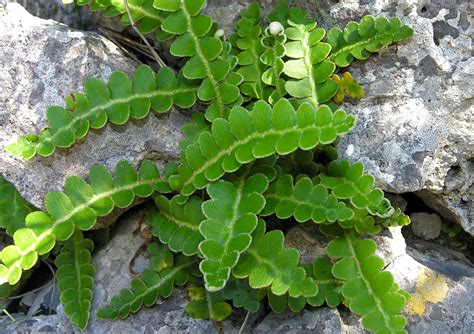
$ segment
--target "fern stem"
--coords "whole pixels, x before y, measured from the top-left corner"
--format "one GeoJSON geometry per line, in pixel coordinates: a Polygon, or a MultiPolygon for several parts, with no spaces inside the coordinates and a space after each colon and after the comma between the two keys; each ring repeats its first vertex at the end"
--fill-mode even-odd
{"type": "Polygon", "coordinates": [[[305,32],[304,38],[302,42],[302,43],[304,47],[304,61],[308,75],[308,79],[310,84],[311,92],[311,101],[315,107],[318,107],[319,103],[317,96],[316,85],[315,80],[314,82],[313,66],[311,60],[311,56],[309,50],[310,50],[309,43],[309,33],[305,32]]]}

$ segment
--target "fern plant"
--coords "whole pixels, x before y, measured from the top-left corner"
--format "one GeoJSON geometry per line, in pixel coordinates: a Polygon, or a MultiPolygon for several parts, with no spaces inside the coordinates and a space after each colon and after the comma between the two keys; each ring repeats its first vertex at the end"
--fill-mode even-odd
{"type": "MultiPolygon", "coordinates": [[[[84,93],[72,93],[66,100],[66,107],[52,107],[47,111],[48,127],[40,133],[21,137],[6,149],[27,159],[37,154],[45,156],[52,154],[56,147],[67,148],[86,135],[90,128],[99,129],[108,122],[123,125],[131,118],[144,118],[150,111],[165,112],[173,107],[188,108],[198,99],[206,106],[193,114],[192,121],[184,127],[179,162],[168,164],[161,176],[153,162],[144,161],[137,172],[128,162],[118,162],[114,177],[102,166],[92,167],[88,182],[76,177],[67,178],[63,192],[49,192],[45,198],[46,211],[28,212],[24,206],[2,219],[2,226],[11,228],[14,243],[0,251],[0,283],[3,287],[18,284],[23,272],[33,267],[40,256],[47,256],[57,243],[62,250],[56,259],[61,297],[66,313],[79,328],[86,328],[90,310],[94,269],[90,262],[91,243],[81,232],[94,228],[98,217],[106,216],[116,207],[127,208],[136,197],[153,197],[156,208],[147,213],[147,219],[156,241],[149,246],[150,266],[96,314],[102,319],[124,318],[171,295],[175,286],[188,285],[189,304],[185,311],[193,317],[222,321],[232,313],[232,306],[256,313],[265,302],[277,313],[287,308],[297,313],[307,305],[336,307],[342,303],[360,316],[363,328],[380,333],[402,333],[406,320],[400,313],[410,295],[400,289],[389,272],[383,270],[383,261],[375,255],[376,244],[366,237],[387,227],[407,225],[410,221],[399,209],[395,210],[375,183],[375,179],[365,173],[363,164],[338,160],[334,144],[356,125],[356,117],[345,112],[337,105],[347,98],[358,98],[364,95],[363,89],[349,72],[340,72],[355,59],[363,60],[383,47],[411,36],[414,31],[399,20],[365,16],[359,23],[350,21],[344,29],[334,28],[327,33],[300,8],[290,8],[283,0],[267,18],[268,26],[263,27],[258,4],[251,4],[237,21],[235,34],[227,37],[208,16],[202,14],[205,0],[128,0],[130,14],[143,33],[157,32],[151,37],[159,40],[173,38],[170,53],[186,60],[178,75],[170,68],[162,68],[156,74],[147,66],[139,66],[132,80],[118,72],[112,74],[107,84],[91,78],[84,85],[84,93]],[[301,264],[299,249],[284,247],[285,233],[272,223],[275,219],[291,223],[313,224],[333,239],[327,246],[327,255],[309,264],[301,264]]],[[[102,11],[104,16],[120,16],[124,24],[129,24],[127,9],[120,0],[75,0],[78,5],[88,4],[93,11],[102,11]]]]}

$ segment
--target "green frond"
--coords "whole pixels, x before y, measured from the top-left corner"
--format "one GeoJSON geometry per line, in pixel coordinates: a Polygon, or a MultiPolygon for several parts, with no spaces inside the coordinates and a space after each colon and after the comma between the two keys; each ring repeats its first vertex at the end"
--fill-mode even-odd
{"type": "Polygon", "coordinates": [[[292,175],[286,174],[278,177],[270,185],[267,192],[265,192],[266,205],[261,214],[265,216],[275,213],[278,218],[285,219],[293,217],[299,222],[304,222],[310,220],[317,223],[332,223],[338,221],[344,221],[352,218],[354,213],[343,201],[339,201],[333,194],[329,194],[328,189],[324,186],[320,184],[314,184],[312,180],[304,175],[295,182],[292,175]]]}
{"type": "Polygon", "coordinates": [[[58,290],[60,291],[60,298],[61,302],[64,306],[64,313],[70,317],[72,323],[82,330],[86,328],[89,320],[93,290],[93,282],[95,273],[95,269],[92,264],[91,253],[93,249],[93,242],[89,239],[84,239],[82,233],[76,230],[71,238],[65,244],[62,248],[60,254],[56,257],[55,264],[58,269],[56,274],[58,290]]]}
{"type": "Polygon", "coordinates": [[[182,286],[188,281],[189,275],[188,269],[196,264],[196,259],[192,257],[187,257],[179,254],[175,259],[175,263],[172,267],[168,267],[158,272],[148,269],[142,272],[139,278],[132,279],[131,285],[131,289],[122,289],[120,293],[112,298],[109,304],[98,311],[96,316],[100,319],[105,319],[114,320],[119,318],[124,320],[129,314],[138,312],[143,306],[148,307],[152,307],[156,302],[158,298],[168,298],[172,293],[174,285],[182,286]]]}
{"type": "Polygon", "coordinates": [[[25,227],[25,217],[35,208],[24,199],[20,195],[13,185],[0,176],[0,228],[4,228],[9,235],[13,235],[15,231],[25,227]]]}
{"type": "Polygon", "coordinates": [[[210,104],[206,111],[206,117],[210,122],[219,117],[226,117],[232,104],[240,104],[242,99],[238,85],[242,82],[242,77],[232,71],[237,63],[237,58],[229,54],[231,48],[229,43],[223,41],[218,35],[210,36],[212,29],[213,23],[210,17],[200,14],[201,10],[205,4],[205,0],[154,0],[154,7],[170,13],[161,25],[162,30],[170,34],[178,36],[171,46],[170,50],[171,54],[177,57],[190,58],[183,67],[183,75],[189,79],[203,79],[197,93],[199,99],[210,104]]]}
{"type": "Polygon", "coordinates": [[[307,298],[307,303],[312,306],[322,306],[325,302],[328,307],[337,307],[342,301],[341,290],[343,281],[336,278],[331,271],[333,263],[328,257],[319,257],[308,267],[309,274],[318,286],[318,294],[315,296],[307,298]]]}
{"type": "Polygon", "coordinates": [[[235,47],[241,51],[237,54],[238,62],[238,68],[237,73],[241,75],[243,80],[239,87],[242,94],[253,99],[262,99],[266,100],[269,93],[268,88],[261,78],[267,66],[261,61],[261,57],[265,50],[261,42],[261,38],[262,30],[260,26],[260,8],[258,3],[251,3],[247,9],[241,12],[241,17],[236,24],[236,28],[237,38],[235,42],[235,47]]]}
{"type": "Polygon", "coordinates": [[[230,111],[229,120],[218,119],[213,122],[211,132],[202,132],[197,142],[187,147],[179,168],[179,175],[171,176],[169,180],[173,189],[179,190],[184,195],[190,195],[197,189],[205,188],[211,181],[219,180],[225,172],[232,172],[240,168],[242,164],[251,162],[258,158],[270,156],[274,154],[287,155],[298,149],[310,150],[318,145],[333,143],[339,136],[348,132],[355,124],[355,117],[347,114],[341,110],[331,111],[329,107],[323,106],[317,108],[305,103],[295,110],[288,100],[280,99],[272,109],[266,102],[258,101],[251,112],[241,107],[235,107],[230,111]]]}
{"type": "MultiPolygon", "coordinates": [[[[153,7],[154,0],[127,0],[128,5],[132,18],[140,32],[144,34],[155,32],[155,37],[159,40],[166,40],[170,35],[164,32],[160,28],[161,23],[166,16],[166,13],[161,12],[153,7]]],[[[113,18],[114,17],[119,17],[122,25],[129,26],[131,23],[122,0],[72,0],[79,6],[83,6],[88,5],[90,10],[93,12],[100,12],[105,17],[113,18]]]]}
{"type": "Polygon", "coordinates": [[[316,106],[329,101],[337,92],[338,88],[338,84],[334,81],[331,78],[336,69],[335,63],[327,59],[331,52],[331,45],[321,41],[326,33],[324,29],[316,27],[317,23],[304,18],[293,21],[288,19],[289,27],[284,31],[289,40],[285,45],[285,55],[291,59],[285,61],[283,72],[291,79],[286,82],[285,86],[287,93],[295,98],[311,103],[316,106]]]}
{"type": "Polygon", "coordinates": [[[260,304],[261,300],[265,297],[266,293],[266,289],[252,289],[249,285],[247,280],[236,279],[234,278],[229,280],[223,291],[223,295],[226,299],[234,301],[233,302],[234,307],[241,308],[241,307],[250,312],[255,313],[260,309],[260,304]]]}
{"type": "Polygon", "coordinates": [[[364,165],[360,162],[352,164],[345,160],[341,161],[334,161],[329,164],[326,174],[320,174],[321,184],[332,190],[332,193],[339,199],[348,199],[355,208],[368,210],[370,214],[384,218],[390,216],[394,213],[394,209],[391,205],[388,199],[384,198],[383,190],[375,187],[375,179],[372,175],[364,174],[364,165]]]}
{"type": "Polygon", "coordinates": [[[204,319],[208,319],[216,321],[222,321],[232,314],[232,307],[227,303],[222,291],[214,292],[210,292],[203,288],[193,286],[188,288],[188,297],[190,301],[186,308],[186,313],[195,318],[204,319]]]}
{"type": "Polygon", "coordinates": [[[197,87],[181,76],[176,77],[170,68],[161,68],[156,75],[151,68],[145,65],[141,65],[137,69],[132,81],[123,72],[114,72],[110,77],[107,85],[98,79],[92,78],[87,79],[84,85],[84,93],[74,93],[69,95],[66,100],[66,108],[55,106],[49,107],[46,113],[48,127],[37,135],[33,134],[21,137],[15,142],[6,146],[6,150],[12,154],[21,156],[26,159],[30,159],[37,154],[47,156],[52,155],[56,147],[67,148],[86,136],[90,128],[97,129],[103,128],[108,121],[113,124],[122,125],[128,122],[130,118],[139,119],[146,117],[151,109],[159,113],[167,112],[174,105],[185,108],[191,107],[195,103],[197,87]]]}
{"type": "Polygon", "coordinates": [[[200,264],[200,269],[204,276],[206,290],[217,291],[223,289],[230,276],[232,268],[236,265],[241,254],[246,251],[252,242],[252,233],[257,226],[257,214],[264,208],[265,200],[262,194],[268,187],[268,179],[262,174],[258,173],[249,177],[244,173],[243,177],[234,182],[220,181],[210,185],[206,188],[211,199],[203,203],[202,209],[207,219],[200,224],[199,229],[204,238],[199,247],[200,252],[204,258],[200,264]]]}
{"type": "Polygon", "coordinates": [[[0,264],[0,284],[6,283],[15,284],[20,278],[23,270],[30,269],[37,261],[39,256],[49,253],[57,241],[66,241],[72,236],[75,230],[90,230],[95,224],[98,217],[105,216],[111,212],[114,207],[125,208],[131,205],[134,200],[135,196],[148,197],[156,191],[165,192],[169,191],[167,182],[163,181],[155,164],[146,159],[141,165],[137,173],[130,163],[122,161],[117,164],[114,178],[105,167],[98,165],[91,168],[89,176],[90,184],[76,176],[68,177],[65,183],[64,192],[50,192],[45,197],[46,212],[36,211],[29,214],[26,218],[26,227],[16,231],[13,236],[14,244],[6,247],[0,252],[0,257],[3,264],[0,264]]]}
{"type": "Polygon", "coordinates": [[[155,202],[160,211],[152,211],[147,215],[148,220],[152,227],[152,234],[160,239],[161,242],[167,245],[174,252],[181,252],[188,256],[193,255],[198,253],[198,245],[204,239],[199,230],[199,224],[205,219],[201,207],[203,201],[196,197],[191,198],[184,204],[182,204],[180,196],[174,196],[170,201],[164,196],[157,196],[155,202]]]}
{"type": "Polygon", "coordinates": [[[290,296],[295,297],[303,296],[308,297],[316,295],[318,291],[317,286],[310,277],[307,276],[305,270],[299,264],[299,253],[296,249],[290,248],[284,248],[284,234],[279,230],[274,230],[262,235],[258,233],[254,234],[254,240],[251,245],[241,257],[240,260],[233,270],[233,275],[237,278],[249,278],[250,287],[256,289],[270,287],[273,294],[278,295],[282,295],[288,292],[290,296]]]}
{"type": "Polygon", "coordinates": [[[402,333],[407,320],[399,314],[402,310],[407,300],[407,293],[400,291],[391,273],[387,271],[383,271],[384,263],[382,259],[375,255],[376,245],[374,241],[369,239],[358,239],[349,232],[344,232],[344,234],[329,243],[326,250],[330,256],[339,260],[332,267],[332,274],[338,279],[344,281],[342,288],[342,294],[345,298],[345,302],[352,312],[361,316],[361,323],[365,329],[378,333],[402,333]]]}
{"type": "Polygon", "coordinates": [[[413,29],[406,25],[402,24],[399,18],[388,19],[384,17],[379,17],[375,18],[369,15],[363,17],[359,23],[352,21],[347,24],[343,31],[338,28],[334,28],[329,31],[326,39],[332,48],[330,59],[339,67],[344,67],[349,66],[354,59],[363,60],[369,57],[372,53],[377,52],[383,47],[412,36],[413,34],[413,29]]]}

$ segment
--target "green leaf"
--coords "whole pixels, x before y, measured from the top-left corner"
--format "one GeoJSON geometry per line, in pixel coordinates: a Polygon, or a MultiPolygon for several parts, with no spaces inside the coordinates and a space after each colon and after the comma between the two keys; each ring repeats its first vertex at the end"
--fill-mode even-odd
{"type": "Polygon", "coordinates": [[[184,204],[180,203],[180,197],[176,196],[169,200],[164,196],[159,196],[154,199],[159,211],[151,211],[147,216],[148,221],[152,227],[152,234],[158,237],[162,243],[166,244],[174,252],[182,252],[187,256],[197,254],[199,243],[203,240],[203,236],[199,233],[199,224],[205,219],[201,209],[202,201],[195,197],[191,198],[184,204]]]}
{"type": "Polygon", "coordinates": [[[288,22],[289,26],[285,31],[289,40],[285,45],[285,53],[290,59],[286,61],[283,68],[283,72],[292,79],[287,81],[285,85],[286,90],[290,95],[303,101],[307,101],[317,107],[319,105],[328,101],[336,94],[338,87],[337,83],[330,79],[336,68],[334,63],[327,58],[331,50],[331,45],[320,41],[326,32],[321,28],[316,28],[316,23],[305,18],[305,13],[288,22]]]}
{"type": "Polygon", "coordinates": [[[339,28],[332,28],[327,35],[327,41],[332,47],[332,53],[329,58],[335,62],[337,66],[342,67],[349,66],[354,59],[363,60],[370,56],[372,53],[377,52],[383,47],[412,36],[413,34],[413,29],[401,23],[399,18],[388,19],[384,17],[375,18],[368,15],[363,17],[359,23],[350,21],[342,32],[339,28]]]}
{"type": "Polygon", "coordinates": [[[328,244],[327,249],[329,255],[340,259],[332,266],[332,274],[338,279],[343,280],[342,293],[351,311],[361,316],[363,328],[376,332],[398,333],[402,331],[406,323],[403,317],[398,315],[402,310],[407,300],[405,292],[401,292],[396,284],[391,273],[382,270],[384,261],[375,255],[376,245],[374,241],[367,239],[356,239],[351,232],[345,232],[343,236],[332,241],[328,244]]]}
{"type": "Polygon", "coordinates": [[[246,280],[234,279],[230,279],[223,291],[223,295],[225,298],[233,301],[233,305],[238,308],[242,307],[248,311],[255,313],[260,309],[260,301],[265,297],[266,293],[264,289],[255,290],[251,288],[246,280]]]}
{"type": "Polygon", "coordinates": [[[295,183],[291,175],[286,174],[278,177],[271,185],[265,195],[267,202],[262,214],[263,216],[275,213],[278,218],[283,219],[293,217],[299,222],[304,222],[310,220],[319,223],[342,221],[352,218],[354,212],[342,201],[338,201],[334,195],[328,193],[328,190],[321,184],[314,185],[312,181],[307,177],[303,176],[295,183]]]}
{"type": "Polygon", "coordinates": [[[188,269],[196,263],[195,258],[191,257],[186,257],[181,255],[176,257],[174,266],[165,268],[158,272],[147,269],[141,273],[140,277],[132,280],[130,289],[122,289],[120,293],[112,298],[109,304],[98,311],[96,316],[100,319],[106,319],[113,320],[126,318],[129,314],[138,312],[143,306],[150,307],[154,305],[159,297],[166,298],[170,296],[173,290],[174,285],[182,286],[186,283],[189,277],[188,269]]]}
{"type": "Polygon", "coordinates": [[[321,184],[332,190],[334,195],[340,199],[349,199],[351,203],[355,208],[362,209],[367,209],[372,214],[383,218],[390,216],[395,212],[389,201],[385,199],[382,190],[374,187],[375,181],[374,177],[364,173],[364,167],[362,163],[358,162],[351,165],[347,160],[331,162],[328,167],[327,174],[320,174],[321,184]]]}
{"type": "Polygon", "coordinates": [[[309,150],[320,144],[327,144],[334,141],[339,136],[348,132],[354,125],[355,119],[339,109],[333,113],[327,106],[322,106],[316,109],[307,104],[303,104],[296,111],[287,100],[281,99],[275,106],[273,112],[269,105],[262,101],[257,102],[253,109],[249,111],[247,119],[253,123],[247,126],[251,131],[243,138],[235,131],[243,125],[237,122],[241,117],[233,117],[242,114],[243,109],[236,107],[232,109],[229,116],[229,120],[219,119],[213,122],[211,132],[202,132],[197,142],[189,145],[186,150],[192,150],[194,155],[192,161],[186,157],[182,157],[178,175],[171,176],[169,180],[172,187],[185,195],[190,195],[197,189],[204,188],[212,180],[217,180],[226,172],[236,171],[242,164],[277,153],[288,154],[299,148],[309,150]],[[292,117],[296,123],[292,126],[283,129],[286,117],[292,117]],[[208,170],[212,170],[212,177],[210,177],[208,170]]]}
{"type": "Polygon", "coordinates": [[[50,192],[45,197],[45,204],[47,212],[36,211],[26,215],[26,228],[19,229],[13,234],[14,244],[3,249],[0,255],[3,264],[0,265],[0,284],[6,283],[15,284],[20,279],[22,270],[30,269],[36,262],[39,255],[47,254],[54,246],[56,240],[64,241],[70,238],[76,229],[83,230],[89,230],[95,225],[97,217],[107,215],[114,206],[124,207],[126,203],[130,205],[135,196],[151,195],[154,190],[165,192],[169,191],[168,184],[160,178],[157,168],[152,162],[145,160],[139,170],[138,175],[128,162],[123,161],[116,164],[115,178],[102,166],[94,166],[90,172],[90,185],[74,176],[66,180],[64,192],[50,192]],[[151,191],[143,191],[150,186],[151,191]]]}
{"type": "Polygon", "coordinates": [[[257,226],[257,214],[264,208],[265,200],[262,194],[268,186],[268,179],[262,174],[257,173],[247,178],[247,174],[233,183],[222,181],[209,185],[207,189],[210,199],[202,204],[203,212],[207,219],[200,224],[199,229],[204,238],[199,247],[200,251],[204,258],[200,264],[200,269],[204,276],[206,289],[210,291],[217,291],[223,289],[230,276],[231,270],[237,263],[241,254],[249,247],[252,241],[251,234],[257,226]]]}
{"type": "Polygon", "coordinates": [[[232,307],[224,300],[226,300],[221,291],[215,292],[211,292],[199,287],[190,287],[188,290],[188,296],[191,301],[186,308],[186,313],[192,317],[203,319],[210,319],[216,321],[222,321],[232,314],[232,307]]]}
{"type": "Polygon", "coordinates": [[[93,242],[89,239],[84,239],[80,231],[76,231],[71,239],[62,247],[61,252],[56,258],[55,263],[58,269],[56,274],[58,290],[60,291],[60,299],[64,307],[65,314],[70,317],[72,323],[82,330],[86,328],[89,321],[92,298],[93,281],[95,272],[91,259],[91,253],[93,249],[93,242]]]}
{"type": "Polygon", "coordinates": [[[51,155],[57,147],[66,148],[71,146],[85,136],[90,128],[101,129],[109,121],[113,124],[121,125],[128,122],[129,118],[140,119],[146,117],[151,109],[159,113],[166,112],[175,104],[181,107],[189,107],[194,105],[197,87],[182,76],[176,77],[170,68],[163,68],[155,75],[151,68],[145,65],[137,67],[133,81],[130,81],[126,75],[120,72],[114,72],[110,77],[107,86],[99,80],[91,78],[84,83],[84,93],[71,93],[66,100],[66,109],[61,107],[49,107],[47,113],[48,127],[37,136],[33,134],[22,136],[7,146],[7,150],[13,154],[22,156],[26,159],[32,158],[36,154],[47,156],[51,155]],[[34,141],[28,140],[34,137],[34,141]]]}
{"type": "MultiPolygon", "coordinates": [[[[164,17],[163,13],[153,7],[154,0],[129,0],[127,1],[132,18],[137,25],[139,29],[144,35],[159,30],[160,24],[164,17]]],[[[119,17],[122,24],[126,26],[130,25],[130,21],[124,5],[122,1],[100,0],[67,0],[74,3],[79,6],[89,5],[91,11],[98,11],[102,12],[102,15],[106,17],[119,17]]]]}
{"type": "Polygon", "coordinates": [[[254,241],[248,249],[243,255],[233,271],[234,277],[241,278],[249,277],[249,281],[250,287],[257,289],[266,287],[270,287],[273,294],[278,295],[282,295],[288,292],[291,297],[297,297],[302,296],[309,297],[317,294],[317,287],[311,278],[308,278],[304,269],[299,266],[299,254],[297,250],[292,248],[283,248],[284,234],[278,230],[274,230],[259,237],[254,235],[254,241]]]}
{"type": "Polygon", "coordinates": [[[2,177],[0,175],[0,227],[6,229],[6,231],[9,235],[13,235],[15,231],[25,227],[25,217],[35,208],[24,199],[23,199],[13,185],[8,182],[2,177]]]}

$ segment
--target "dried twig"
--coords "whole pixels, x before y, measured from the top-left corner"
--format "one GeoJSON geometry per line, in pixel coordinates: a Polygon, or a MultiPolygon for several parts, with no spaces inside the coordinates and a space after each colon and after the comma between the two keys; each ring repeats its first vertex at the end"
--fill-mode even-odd
{"type": "Polygon", "coordinates": [[[160,66],[161,67],[167,67],[167,66],[164,62],[159,56],[154,49],[149,43],[145,36],[140,32],[138,28],[137,28],[130,11],[127,0],[123,0],[123,1],[130,23],[132,27],[135,31],[141,38],[146,45],[148,47],[156,61],[160,66]]]}

